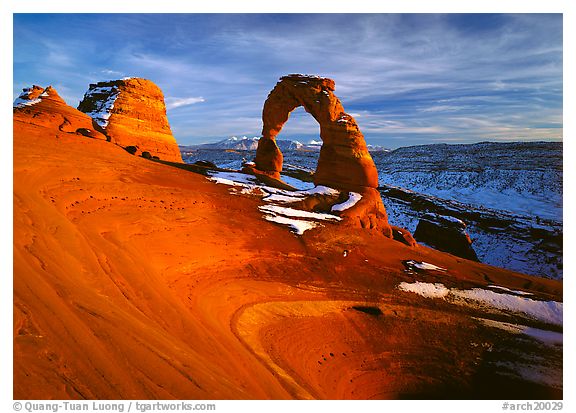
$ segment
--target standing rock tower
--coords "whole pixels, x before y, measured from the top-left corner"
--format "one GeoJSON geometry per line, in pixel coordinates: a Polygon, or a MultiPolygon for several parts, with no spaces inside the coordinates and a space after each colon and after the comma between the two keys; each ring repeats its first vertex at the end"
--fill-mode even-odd
{"type": "Polygon", "coordinates": [[[126,79],[102,82],[90,85],[78,107],[79,110],[91,116],[110,141],[124,147],[133,146],[137,148],[136,155],[147,151],[152,156],[157,156],[161,159],[174,162],[182,162],[181,155],[176,141],[172,134],[167,117],[163,93],[152,81],[139,78],[126,78],[126,79]]]}

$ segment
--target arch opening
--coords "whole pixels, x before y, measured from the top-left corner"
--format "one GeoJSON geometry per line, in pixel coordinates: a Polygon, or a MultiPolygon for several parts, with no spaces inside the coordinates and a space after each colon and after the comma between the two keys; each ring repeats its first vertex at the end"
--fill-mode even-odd
{"type": "Polygon", "coordinates": [[[353,117],[346,113],[340,101],[334,94],[335,84],[331,79],[305,75],[289,75],[281,78],[269,95],[264,104],[262,116],[263,123],[262,136],[259,141],[255,162],[257,171],[279,179],[283,163],[283,155],[276,142],[276,138],[296,108],[301,107],[319,123],[322,144],[314,177],[314,184],[344,189],[378,188],[377,170],[367,148],[364,138],[353,117]]]}
{"type": "Polygon", "coordinates": [[[285,169],[289,165],[308,170],[314,171],[317,165],[321,146],[320,129],[318,122],[311,116],[307,113],[303,107],[299,106],[291,112],[289,118],[276,138],[279,148],[283,153],[284,162],[283,163],[285,169]],[[316,144],[310,144],[313,140],[316,144]],[[303,145],[302,147],[298,143],[303,145]]]}

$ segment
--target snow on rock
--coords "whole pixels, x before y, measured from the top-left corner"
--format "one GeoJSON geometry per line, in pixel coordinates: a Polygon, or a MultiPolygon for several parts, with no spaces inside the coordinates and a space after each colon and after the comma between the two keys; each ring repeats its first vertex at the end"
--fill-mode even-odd
{"type": "Polygon", "coordinates": [[[307,218],[319,220],[330,220],[339,221],[343,218],[333,215],[324,213],[318,213],[300,210],[273,205],[266,205],[262,206],[258,206],[260,210],[266,212],[283,215],[291,217],[307,218]]]}
{"type": "MultiPolygon", "coordinates": [[[[473,248],[481,262],[519,272],[547,278],[562,279],[563,268],[562,239],[562,143],[540,142],[517,142],[513,143],[487,143],[468,145],[448,145],[440,144],[398,149],[390,152],[375,151],[368,145],[379,171],[380,189],[390,222],[414,234],[422,215],[427,212],[459,218],[467,224],[466,230],[473,241],[473,248]]],[[[182,149],[187,163],[203,159],[211,160],[220,167],[240,170],[243,154],[235,152],[199,150],[186,152],[182,149]]],[[[284,151],[284,170],[303,170],[314,173],[318,160],[318,151],[284,151]]],[[[316,137],[314,141],[305,141],[309,148],[315,145],[320,148],[322,141],[316,137]]]]}
{"type": "Polygon", "coordinates": [[[290,184],[290,185],[299,189],[298,191],[290,191],[275,189],[271,188],[273,193],[269,196],[265,198],[265,201],[270,202],[290,203],[298,201],[307,196],[312,195],[318,195],[337,196],[339,195],[339,191],[335,189],[323,186],[310,187],[314,185],[313,184],[305,182],[293,178],[285,182],[290,184]]]}
{"type": "Polygon", "coordinates": [[[461,228],[465,230],[466,226],[465,222],[455,217],[447,215],[442,215],[435,213],[427,213],[423,215],[423,219],[427,219],[439,222],[449,223],[461,228]]]}
{"type": "Polygon", "coordinates": [[[547,345],[563,345],[563,334],[558,332],[539,329],[522,325],[480,318],[474,318],[483,324],[489,327],[497,328],[514,334],[522,334],[533,338],[547,345]]]}
{"type": "Polygon", "coordinates": [[[222,184],[232,186],[245,186],[245,185],[239,182],[233,181],[233,180],[222,177],[212,177],[211,180],[218,184],[222,184]]]}
{"type": "Polygon", "coordinates": [[[443,298],[447,296],[451,291],[441,283],[429,283],[419,282],[411,283],[401,282],[398,287],[401,291],[412,292],[427,298],[443,298]]]}
{"type": "Polygon", "coordinates": [[[316,222],[288,218],[283,216],[273,215],[264,215],[264,218],[269,221],[289,226],[297,235],[301,235],[307,230],[320,226],[320,224],[316,222]]]}
{"type": "Polygon", "coordinates": [[[410,269],[426,270],[439,271],[446,271],[446,269],[441,267],[436,266],[436,265],[425,262],[416,261],[412,260],[408,260],[403,263],[410,269]]]}
{"type": "Polygon", "coordinates": [[[281,179],[286,183],[291,186],[299,190],[309,190],[314,188],[314,184],[310,182],[301,181],[301,180],[288,176],[285,175],[281,175],[281,179]]]}
{"type": "Polygon", "coordinates": [[[95,87],[88,90],[85,94],[83,100],[93,99],[96,95],[100,97],[105,96],[104,100],[99,98],[94,99],[95,109],[87,113],[96,123],[104,129],[108,126],[109,119],[115,102],[119,95],[119,91],[117,87],[113,86],[106,87],[95,87]]]}
{"type": "Polygon", "coordinates": [[[358,202],[361,200],[362,196],[361,194],[354,192],[349,192],[349,195],[348,200],[342,203],[332,206],[331,211],[338,211],[340,212],[348,209],[352,207],[358,202]]]}
{"type": "MultiPolygon", "coordinates": [[[[297,191],[288,191],[259,184],[257,178],[253,175],[236,172],[209,171],[208,179],[216,183],[231,186],[233,193],[262,195],[264,201],[268,203],[290,203],[299,201],[306,196],[317,194],[321,195],[338,196],[340,191],[324,186],[310,188],[311,184],[291,178],[288,183],[297,188],[308,188],[297,191]]],[[[259,205],[259,210],[263,212],[265,220],[288,226],[296,235],[302,235],[305,231],[322,225],[317,221],[341,221],[340,217],[332,214],[311,212],[277,205],[259,205]]]]}
{"type": "Polygon", "coordinates": [[[236,172],[210,172],[209,179],[217,183],[229,185],[234,186],[258,185],[257,179],[252,175],[236,172]]]}
{"type": "Polygon", "coordinates": [[[301,197],[288,195],[278,194],[272,194],[268,196],[263,199],[267,202],[289,203],[290,203],[298,201],[302,199],[301,197]]]}
{"type": "Polygon", "coordinates": [[[307,230],[320,226],[320,224],[315,220],[326,221],[338,221],[342,218],[329,214],[317,213],[278,206],[276,205],[266,205],[262,206],[259,206],[259,210],[267,214],[263,216],[266,220],[289,226],[297,235],[302,235],[307,230]]]}
{"type": "Polygon", "coordinates": [[[458,305],[463,305],[471,307],[490,308],[503,311],[507,311],[523,315],[529,318],[556,325],[563,325],[563,303],[552,301],[541,301],[504,293],[498,293],[488,290],[479,288],[475,288],[468,290],[448,289],[442,284],[423,283],[418,281],[414,283],[403,282],[397,287],[403,291],[412,292],[428,298],[441,298],[446,299],[458,305]]]}
{"type": "Polygon", "coordinates": [[[19,97],[13,103],[13,107],[16,108],[21,108],[27,106],[31,106],[41,102],[43,100],[39,98],[33,99],[27,100],[29,99],[23,99],[19,97]]]}
{"type": "Polygon", "coordinates": [[[295,165],[287,163],[284,163],[283,168],[284,171],[306,172],[312,174],[316,171],[315,170],[314,168],[306,167],[299,165],[295,165]]]}
{"type": "Polygon", "coordinates": [[[328,195],[330,196],[335,195],[335,196],[339,195],[339,191],[335,189],[328,187],[320,185],[305,191],[301,191],[299,192],[304,194],[311,195],[328,195]]]}
{"type": "Polygon", "coordinates": [[[32,92],[32,88],[25,88],[18,98],[15,99],[13,103],[13,108],[21,108],[27,106],[31,106],[41,102],[42,101],[41,96],[48,96],[43,93],[38,97],[34,99],[30,99],[30,95],[32,92]]]}
{"type": "MultiPolygon", "coordinates": [[[[208,171],[208,179],[217,183],[237,187],[243,187],[252,190],[258,188],[261,190],[264,197],[267,202],[292,202],[297,201],[308,194],[309,190],[299,191],[289,191],[267,186],[261,184],[254,175],[237,172],[208,171]]],[[[290,181],[291,186],[298,187],[310,187],[308,183],[292,178],[290,181]]]]}
{"type": "Polygon", "coordinates": [[[489,288],[492,288],[497,289],[511,293],[518,295],[533,295],[532,293],[524,292],[526,291],[514,290],[508,289],[508,288],[496,285],[488,285],[489,288]]]}
{"type": "Polygon", "coordinates": [[[476,303],[501,310],[505,310],[525,314],[532,318],[552,324],[562,325],[563,321],[563,304],[555,301],[540,301],[514,295],[503,293],[497,293],[492,291],[479,288],[474,288],[470,290],[451,290],[451,294],[457,298],[469,301],[475,301],[476,303]]]}

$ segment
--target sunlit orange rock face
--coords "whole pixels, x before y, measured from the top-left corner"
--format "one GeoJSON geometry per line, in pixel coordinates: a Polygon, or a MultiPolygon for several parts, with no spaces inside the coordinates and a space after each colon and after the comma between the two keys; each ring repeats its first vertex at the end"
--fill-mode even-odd
{"type": "Polygon", "coordinates": [[[255,162],[256,171],[279,179],[282,168],[283,156],[275,141],[276,137],[288,119],[291,112],[301,105],[320,124],[320,136],[323,142],[314,176],[314,184],[354,191],[362,194],[362,201],[343,215],[347,223],[365,228],[377,229],[390,238],[392,234],[388,221],[387,214],[378,191],[378,172],[367,148],[365,140],[354,118],[345,112],[340,100],[334,95],[335,82],[331,79],[308,75],[294,74],[282,77],[270,93],[264,104],[262,117],[263,123],[262,137],[259,141],[255,162]]]}
{"type": "Polygon", "coordinates": [[[90,126],[88,117],[64,104],[51,89],[32,88],[14,112],[13,359],[13,398],[18,399],[265,399],[483,398],[492,399],[562,398],[562,347],[546,347],[522,335],[487,326],[483,321],[525,324],[537,328],[552,328],[520,315],[461,306],[447,300],[427,298],[399,289],[399,283],[421,281],[457,289],[484,288],[490,285],[525,291],[536,300],[562,300],[562,283],[495,268],[421,246],[417,249],[363,228],[328,224],[297,236],[282,226],[265,220],[260,210],[261,199],[246,193],[231,194],[228,187],[215,184],[202,175],[132,155],[113,143],[80,135],[72,128],[90,126]],[[504,368],[512,362],[520,363],[522,371],[537,371],[553,382],[536,382],[504,368]],[[424,261],[442,267],[441,271],[406,271],[406,260],[424,261]]]}
{"type": "Polygon", "coordinates": [[[56,90],[50,86],[45,88],[35,85],[24,90],[14,103],[13,116],[14,127],[15,131],[23,127],[43,128],[41,130],[46,133],[66,133],[86,136],[97,139],[106,140],[106,137],[96,129],[97,127],[89,116],[68,105],[58,94],[56,90]]]}
{"type": "Polygon", "coordinates": [[[340,100],[334,95],[335,83],[332,79],[303,75],[288,75],[280,79],[265,101],[262,115],[263,123],[262,137],[260,141],[256,157],[256,168],[279,176],[282,165],[282,156],[275,143],[275,139],[293,110],[301,106],[320,124],[320,136],[323,142],[315,175],[315,184],[337,188],[378,187],[378,176],[376,168],[366,146],[365,140],[354,118],[345,112],[340,100]]]}
{"type": "Polygon", "coordinates": [[[78,106],[79,110],[90,115],[100,127],[110,141],[124,147],[133,146],[137,148],[136,155],[146,152],[163,160],[175,162],[183,162],[175,139],[172,134],[167,117],[163,93],[152,81],[139,78],[128,78],[126,79],[102,82],[91,84],[83,99],[78,106]]]}

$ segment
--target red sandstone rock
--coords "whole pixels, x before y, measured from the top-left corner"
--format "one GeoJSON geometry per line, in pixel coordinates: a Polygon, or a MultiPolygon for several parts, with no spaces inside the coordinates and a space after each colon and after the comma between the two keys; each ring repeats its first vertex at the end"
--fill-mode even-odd
{"type": "Polygon", "coordinates": [[[378,173],[367,147],[363,136],[353,117],[346,113],[340,101],[334,94],[335,84],[333,80],[316,76],[292,74],[281,78],[269,95],[264,105],[262,118],[263,122],[262,136],[259,142],[256,155],[254,172],[267,175],[279,180],[283,159],[282,154],[275,141],[276,137],[294,109],[301,106],[316,119],[320,126],[320,136],[323,142],[316,171],[314,175],[314,184],[352,191],[362,194],[362,198],[356,205],[342,213],[345,224],[365,228],[378,230],[388,237],[392,237],[392,231],[388,222],[386,211],[378,191],[378,173]]]}
{"type": "Polygon", "coordinates": [[[340,101],[334,94],[335,84],[333,80],[326,78],[293,74],[281,78],[269,95],[263,107],[263,129],[256,156],[256,168],[278,178],[282,167],[282,155],[275,142],[275,138],[294,109],[301,106],[317,120],[320,125],[320,136],[323,141],[315,177],[315,184],[337,188],[358,190],[359,187],[378,188],[378,177],[376,168],[366,146],[365,140],[353,117],[346,113],[340,101]]]}
{"type": "Polygon", "coordinates": [[[407,230],[403,228],[395,226],[391,226],[393,240],[399,241],[411,247],[416,247],[417,243],[410,232],[407,230]]]}
{"type": "Polygon", "coordinates": [[[376,230],[388,238],[392,237],[392,230],[388,222],[386,210],[382,202],[381,196],[377,189],[371,188],[364,188],[360,193],[362,197],[354,206],[342,212],[340,215],[344,220],[344,224],[367,229],[376,230]]]}
{"type": "Polygon", "coordinates": [[[173,136],[167,119],[163,93],[154,83],[148,80],[139,78],[129,78],[127,79],[103,82],[92,84],[77,109],[90,115],[112,142],[124,147],[133,146],[138,148],[137,155],[147,151],[153,156],[157,156],[161,159],[174,162],[183,162],[176,140],[173,136]]]}
{"type": "Polygon", "coordinates": [[[50,86],[45,88],[35,85],[33,87],[23,89],[23,93],[14,101],[13,108],[13,112],[14,130],[27,126],[40,127],[46,128],[57,133],[68,133],[81,135],[96,139],[106,140],[106,137],[96,129],[93,123],[92,118],[68,105],[58,94],[55,89],[50,86]]]}
{"type": "MultiPolygon", "coordinates": [[[[486,321],[520,323],[524,316],[472,306],[464,311],[457,304],[398,290],[401,282],[442,282],[450,289],[496,286],[529,292],[531,299],[562,301],[563,282],[519,274],[466,260],[422,246],[416,249],[364,231],[328,225],[301,238],[263,219],[257,200],[229,194],[229,188],[207,184],[203,176],[135,157],[106,142],[26,124],[27,129],[15,127],[13,155],[13,397],[18,400],[77,399],[268,399],[489,398],[493,399],[562,398],[562,347],[558,345],[543,347],[528,337],[487,326],[486,321]],[[509,373],[500,363],[536,360],[529,368],[547,371],[542,384],[509,373]],[[435,273],[406,274],[406,261],[432,263],[447,270],[435,273]]],[[[547,328],[533,320],[525,319],[526,325],[547,328]]]]}

